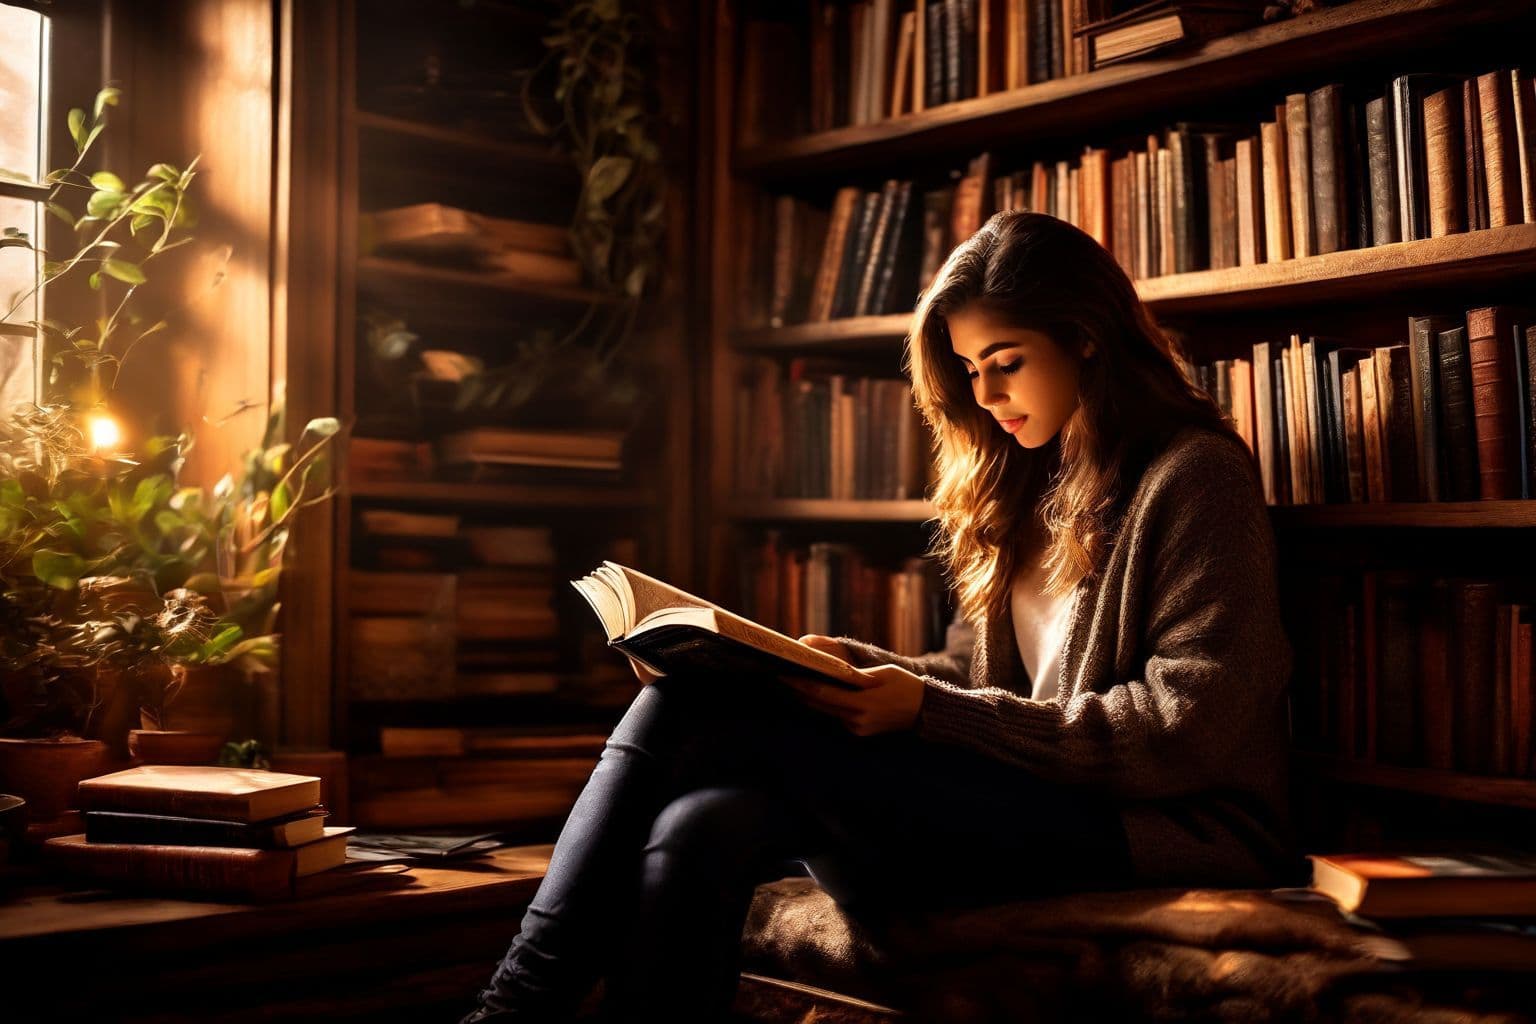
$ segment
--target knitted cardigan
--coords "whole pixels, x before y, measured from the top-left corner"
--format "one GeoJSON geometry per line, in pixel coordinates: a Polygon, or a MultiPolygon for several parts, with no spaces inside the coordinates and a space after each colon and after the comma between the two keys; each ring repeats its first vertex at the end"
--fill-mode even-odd
{"type": "Polygon", "coordinates": [[[1137,879],[1146,885],[1263,886],[1296,882],[1301,866],[1291,849],[1287,809],[1287,685],[1292,655],[1279,617],[1274,536],[1250,457],[1235,441],[1203,428],[1187,427],[1147,466],[1125,508],[1103,571],[1074,590],[1061,666],[1060,693],[1051,701],[1034,701],[1009,620],[983,622],[976,630],[956,618],[942,651],[908,658],[844,636],[850,662],[861,667],[893,662],[925,678],[925,690],[916,729],[924,739],[969,747],[1048,779],[1100,794],[1119,806],[1137,879]]]}

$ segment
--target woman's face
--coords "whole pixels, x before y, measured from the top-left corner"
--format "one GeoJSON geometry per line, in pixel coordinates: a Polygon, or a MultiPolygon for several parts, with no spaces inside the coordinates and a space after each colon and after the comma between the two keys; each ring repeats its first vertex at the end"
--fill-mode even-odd
{"type": "MultiPolygon", "coordinates": [[[[947,321],[953,350],[969,376],[975,401],[998,421],[999,427],[1026,448],[1040,448],[1057,435],[1078,406],[1079,361],[1043,332],[1011,325],[973,304],[949,314],[947,321]]],[[[1084,350],[1084,358],[1094,352],[1091,341],[1084,350]]]]}

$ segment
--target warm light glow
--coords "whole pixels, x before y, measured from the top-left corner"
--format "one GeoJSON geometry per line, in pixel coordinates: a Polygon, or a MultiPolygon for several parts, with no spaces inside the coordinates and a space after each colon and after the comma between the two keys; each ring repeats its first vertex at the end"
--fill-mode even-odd
{"type": "Polygon", "coordinates": [[[117,422],[110,416],[98,413],[91,416],[88,422],[90,441],[93,452],[102,453],[116,450],[122,439],[121,430],[117,422]]]}

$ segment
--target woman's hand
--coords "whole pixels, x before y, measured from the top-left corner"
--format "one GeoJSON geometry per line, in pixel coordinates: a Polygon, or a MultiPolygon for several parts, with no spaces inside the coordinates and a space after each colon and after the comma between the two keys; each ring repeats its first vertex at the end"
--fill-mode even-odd
{"type": "Polygon", "coordinates": [[[869,681],[864,688],[855,690],[808,679],[786,678],[785,682],[799,694],[802,702],[813,709],[836,716],[854,735],[867,736],[914,728],[921,708],[925,686],[922,678],[897,666],[888,664],[855,670],[869,681]]]}

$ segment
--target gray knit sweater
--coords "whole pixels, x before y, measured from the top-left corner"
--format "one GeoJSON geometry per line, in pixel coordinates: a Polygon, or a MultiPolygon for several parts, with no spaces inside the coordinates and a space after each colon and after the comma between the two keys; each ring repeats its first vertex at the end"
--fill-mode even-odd
{"type": "Polygon", "coordinates": [[[1144,472],[1126,508],[1102,574],[1074,590],[1061,666],[1060,693],[1050,701],[1034,702],[1009,621],[951,625],[944,651],[907,658],[845,636],[851,661],[861,667],[892,662],[926,678],[917,731],[925,739],[970,747],[1050,780],[1087,787],[1119,804],[1138,880],[1148,885],[1265,886],[1294,880],[1287,815],[1287,681],[1292,658],[1278,609],[1275,542],[1258,482],[1236,443],[1204,428],[1183,429],[1144,472]]]}

